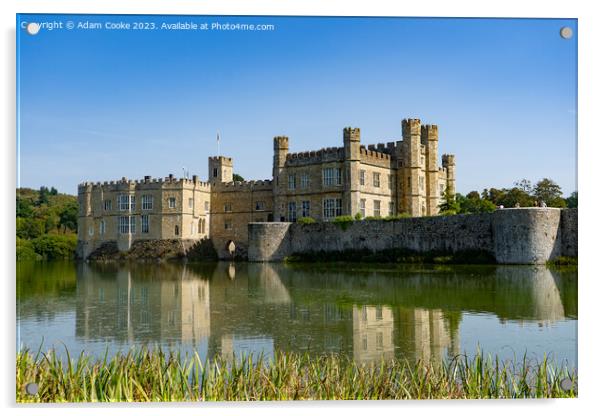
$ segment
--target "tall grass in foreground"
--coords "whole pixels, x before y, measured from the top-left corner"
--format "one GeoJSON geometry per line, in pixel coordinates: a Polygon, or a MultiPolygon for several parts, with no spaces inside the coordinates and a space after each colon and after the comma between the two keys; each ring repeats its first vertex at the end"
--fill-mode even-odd
{"type": "Polygon", "coordinates": [[[245,400],[405,399],[514,398],[576,397],[576,371],[551,365],[546,358],[535,365],[529,365],[526,359],[513,363],[503,363],[496,358],[485,358],[480,352],[472,360],[463,356],[446,363],[412,362],[401,360],[384,361],[371,365],[360,365],[345,356],[332,355],[315,357],[305,354],[277,352],[272,360],[267,360],[260,356],[247,356],[233,361],[217,357],[210,362],[203,362],[198,355],[187,357],[142,348],[101,361],[82,354],[75,360],[68,356],[63,360],[53,351],[35,356],[27,350],[18,353],[16,363],[16,402],[214,401],[225,400],[245,400]],[[38,383],[39,391],[34,397],[26,393],[25,386],[32,382],[38,383]],[[573,386],[568,392],[562,389],[559,382],[567,377],[573,386]]]}

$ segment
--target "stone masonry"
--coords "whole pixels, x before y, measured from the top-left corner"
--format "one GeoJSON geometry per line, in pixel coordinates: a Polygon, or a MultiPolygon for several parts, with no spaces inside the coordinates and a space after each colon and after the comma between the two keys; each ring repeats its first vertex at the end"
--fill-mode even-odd
{"type": "Polygon", "coordinates": [[[333,147],[290,154],[288,136],[274,137],[273,175],[271,180],[233,182],[233,159],[222,156],[210,157],[208,163],[208,181],[200,181],[196,175],[191,179],[178,179],[171,176],[161,179],[146,177],[142,180],[130,180],[123,178],[119,181],[84,183],[78,186],[80,209],[78,227],[78,255],[84,259],[105,242],[115,241],[120,251],[127,251],[135,240],[181,239],[189,244],[202,239],[210,238],[220,258],[247,255],[248,224],[254,222],[295,222],[304,216],[327,222],[342,215],[369,217],[383,217],[405,213],[415,217],[436,215],[446,190],[455,194],[455,159],[453,155],[442,155],[442,165],[438,166],[438,126],[422,125],[420,119],[404,119],[401,123],[402,140],[363,146],[360,140],[360,129],[348,127],[343,130],[343,147],[333,147]]]}

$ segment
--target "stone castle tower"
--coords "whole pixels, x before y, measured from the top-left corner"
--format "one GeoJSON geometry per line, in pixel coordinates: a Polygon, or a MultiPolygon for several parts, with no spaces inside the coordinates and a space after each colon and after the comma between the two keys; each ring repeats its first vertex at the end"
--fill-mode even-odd
{"type": "Polygon", "coordinates": [[[126,180],[81,184],[78,191],[80,204],[79,241],[87,253],[107,241],[116,241],[119,247],[127,249],[137,240],[168,239],[193,241],[209,237],[220,254],[233,244],[244,253],[248,222],[295,221],[307,216],[319,221],[328,221],[343,215],[358,217],[384,217],[405,214],[412,216],[437,215],[445,192],[455,193],[455,155],[442,155],[442,165],[438,166],[438,149],[439,137],[437,125],[422,125],[420,119],[410,118],[401,121],[401,140],[362,146],[359,128],[347,127],[343,129],[343,146],[295,153],[289,153],[289,137],[274,136],[272,180],[233,182],[233,159],[219,155],[208,158],[208,182],[201,182],[196,175],[191,179],[175,179],[172,174],[163,179],[126,180]]]}

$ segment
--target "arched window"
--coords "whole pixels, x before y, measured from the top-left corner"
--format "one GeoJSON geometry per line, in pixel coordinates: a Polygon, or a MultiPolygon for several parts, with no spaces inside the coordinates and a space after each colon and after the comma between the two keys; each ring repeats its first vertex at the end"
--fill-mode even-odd
{"type": "Polygon", "coordinates": [[[204,234],[204,219],[200,219],[198,223],[198,233],[200,234],[204,234]]]}
{"type": "Polygon", "coordinates": [[[179,226],[177,225],[175,226],[175,230],[174,232],[177,237],[179,234],[179,226]]]}

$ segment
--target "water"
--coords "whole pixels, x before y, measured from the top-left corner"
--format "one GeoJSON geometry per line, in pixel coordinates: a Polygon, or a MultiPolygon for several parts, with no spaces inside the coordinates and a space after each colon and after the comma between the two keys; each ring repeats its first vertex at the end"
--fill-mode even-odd
{"type": "Polygon", "coordinates": [[[369,266],[314,265],[290,266],[275,264],[221,263],[197,265],[168,264],[94,265],[65,262],[37,263],[18,263],[17,347],[46,350],[53,347],[60,352],[67,346],[72,356],[83,350],[98,357],[126,350],[136,344],[188,352],[197,351],[202,358],[216,354],[262,353],[268,357],[277,349],[321,354],[331,352],[347,354],[360,363],[394,357],[413,359],[437,360],[463,353],[473,355],[477,348],[505,359],[520,358],[526,353],[529,359],[540,360],[546,354],[559,363],[577,366],[577,273],[552,270],[545,267],[519,266],[490,267],[480,266],[413,266],[392,268],[369,266]]]}

